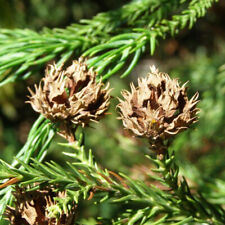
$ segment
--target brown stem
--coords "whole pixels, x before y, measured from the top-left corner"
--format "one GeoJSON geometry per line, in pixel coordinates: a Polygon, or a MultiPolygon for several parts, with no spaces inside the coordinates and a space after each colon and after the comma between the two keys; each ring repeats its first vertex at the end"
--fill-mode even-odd
{"type": "Polygon", "coordinates": [[[165,154],[167,153],[168,149],[168,144],[165,144],[162,139],[158,138],[160,139],[153,140],[149,140],[150,145],[150,149],[152,149],[157,155],[158,159],[162,160],[163,159],[165,154]]]}
{"type": "Polygon", "coordinates": [[[68,138],[67,139],[69,143],[72,143],[76,141],[75,132],[76,129],[74,129],[70,128],[68,131],[68,138]]]}
{"type": "Polygon", "coordinates": [[[76,141],[75,132],[77,128],[77,127],[78,126],[74,127],[73,126],[71,123],[67,122],[62,122],[59,127],[60,131],[59,129],[58,134],[64,138],[70,143],[74,143],[76,141]]]}

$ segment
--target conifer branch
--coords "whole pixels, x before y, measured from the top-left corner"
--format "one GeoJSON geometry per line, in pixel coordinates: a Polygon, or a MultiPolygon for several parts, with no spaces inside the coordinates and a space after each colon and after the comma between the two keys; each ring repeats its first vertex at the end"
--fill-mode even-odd
{"type": "MultiPolygon", "coordinates": [[[[31,157],[35,157],[35,158],[39,163],[43,160],[46,155],[49,146],[55,134],[54,128],[53,127],[51,123],[42,116],[40,116],[33,125],[30,131],[26,142],[22,149],[20,150],[16,156],[16,158],[22,161],[24,165],[26,165],[30,163],[30,161],[31,157]]],[[[0,219],[1,219],[6,207],[12,200],[12,189],[10,186],[6,186],[4,189],[0,190],[0,194],[1,198],[0,203],[0,219]]],[[[10,173],[10,168],[18,168],[19,171],[21,171],[25,168],[20,164],[19,164],[17,160],[14,160],[11,165],[6,166],[6,163],[4,168],[9,168],[9,170],[4,170],[0,169],[0,172],[1,176],[0,180],[5,179],[12,179],[17,178],[18,182],[20,179],[20,177],[17,177],[15,173],[10,173]]]]}
{"type": "Polygon", "coordinates": [[[78,57],[86,51],[85,55],[92,56],[98,52],[102,52],[107,50],[111,50],[94,60],[91,64],[98,69],[100,76],[105,72],[104,79],[106,79],[123,67],[129,56],[134,57],[127,69],[121,77],[128,75],[137,62],[140,56],[145,50],[150,41],[151,54],[154,54],[156,38],[163,37],[168,33],[176,33],[189,23],[189,29],[199,17],[205,15],[206,11],[216,0],[211,0],[191,1],[188,9],[183,11],[182,15],[173,16],[173,20],[167,20],[168,16],[172,11],[181,9],[185,0],[162,0],[158,1],[152,0],[143,0],[141,1],[134,1],[118,10],[99,14],[91,20],[82,20],[80,24],[74,24],[65,29],[55,29],[51,30],[46,28],[40,33],[26,29],[27,30],[15,29],[17,30],[1,29],[0,34],[0,85],[20,79],[25,79],[30,76],[32,72],[28,70],[32,67],[33,71],[39,69],[40,66],[53,59],[57,60],[59,64],[66,62],[72,57],[78,57]],[[111,59],[111,65],[118,63],[114,69],[110,69],[107,60],[111,59]],[[145,25],[146,29],[141,29],[145,25]],[[96,52],[95,46],[99,51],[96,52]],[[88,49],[94,46],[90,51],[88,49]],[[99,65],[103,62],[103,66],[99,65]],[[117,35],[123,33],[123,35],[117,35]]]}
{"type": "Polygon", "coordinates": [[[183,29],[187,26],[190,29],[198,19],[206,14],[207,10],[216,0],[202,0],[200,1],[192,0],[187,9],[183,10],[180,14],[174,15],[173,14],[172,19],[164,19],[158,23],[148,29],[144,28],[134,28],[132,32],[123,34],[116,35],[107,42],[93,47],[86,51],[83,55],[86,56],[92,57],[89,61],[89,66],[94,67],[99,74],[103,76],[103,80],[107,79],[114,74],[120,71],[124,67],[125,67],[128,61],[131,57],[131,61],[125,70],[120,76],[122,78],[127,76],[132,70],[138,62],[141,55],[149,48],[151,56],[155,51],[156,45],[160,38],[164,38],[169,35],[173,36],[183,29]]]}
{"type": "Polygon", "coordinates": [[[141,224],[147,224],[151,222],[163,224],[184,224],[193,222],[209,224],[222,224],[225,220],[224,215],[224,211],[221,207],[211,204],[199,194],[190,189],[185,179],[179,177],[179,170],[174,161],[174,155],[167,155],[161,160],[151,157],[148,158],[156,165],[155,176],[149,175],[154,181],[161,183],[164,188],[159,188],[152,184],[150,186],[141,181],[134,180],[123,174],[119,175],[113,172],[100,168],[95,162],[91,151],[86,154],[83,144],[82,135],[76,144],[62,144],[62,146],[72,148],[76,153],[63,153],[77,160],[73,163],[67,162],[68,168],[63,167],[54,162],[44,164],[34,159],[30,166],[19,160],[18,161],[26,170],[20,170],[9,166],[5,162],[1,161],[1,178],[12,177],[16,177],[21,181],[18,185],[33,189],[37,184],[39,188],[41,187],[54,187],[54,191],[66,190],[67,194],[67,198],[60,201],[57,207],[70,207],[73,201],[79,206],[81,199],[88,200],[93,198],[100,203],[108,199],[112,202],[127,205],[137,205],[137,207],[129,208],[115,219],[110,222],[113,224],[122,224],[126,223],[132,225],[138,222],[141,224]],[[104,196],[99,198],[101,192],[105,192],[104,196]]]}

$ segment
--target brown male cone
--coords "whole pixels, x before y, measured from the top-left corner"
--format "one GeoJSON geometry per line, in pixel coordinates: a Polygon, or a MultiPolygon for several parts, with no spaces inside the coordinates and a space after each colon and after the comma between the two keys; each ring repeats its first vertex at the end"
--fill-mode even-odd
{"type": "Polygon", "coordinates": [[[119,99],[120,102],[118,106],[123,124],[125,128],[131,130],[135,135],[149,138],[150,142],[155,143],[160,142],[171,137],[188,128],[193,123],[197,122],[197,114],[199,110],[196,106],[198,102],[198,93],[196,93],[189,101],[187,95],[187,89],[185,86],[186,83],[180,87],[177,79],[171,79],[168,74],[159,72],[154,66],[150,67],[150,72],[146,78],[139,78],[137,88],[131,83],[131,92],[124,90],[122,93],[124,100],[119,99]]]}
{"type": "Polygon", "coordinates": [[[104,115],[110,105],[109,84],[104,87],[104,85],[101,81],[97,83],[96,78],[97,73],[92,70],[94,69],[89,69],[83,59],[81,57],[78,61],[73,61],[72,65],[65,70],[62,70],[62,67],[58,67],[54,64],[47,67],[44,78],[40,82],[39,86],[35,85],[35,92],[28,88],[31,94],[28,101],[32,106],[34,110],[40,113],[47,118],[54,122],[61,122],[61,133],[65,136],[68,131],[68,125],[73,124],[84,126],[88,125],[90,121],[97,121],[104,115]]]}

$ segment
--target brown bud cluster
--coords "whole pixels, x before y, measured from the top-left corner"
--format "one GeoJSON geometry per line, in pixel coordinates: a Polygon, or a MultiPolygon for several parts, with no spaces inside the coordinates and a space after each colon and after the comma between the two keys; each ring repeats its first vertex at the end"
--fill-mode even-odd
{"type": "Polygon", "coordinates": [[[70,210],[64,211],[59,209],[56,203],[55,198],[62,198],[60,199],[66,198],[66,192],[59,192],[57,193],[50,189],[46,190],[27,191],[17,188],[16,192],[13,193],[15,198],[15,208],[8,206],[5,215],[12,225],[59,225],[70,225],[74,224],[75,218],[76,207],[75,202],[70,210]],[[50,211],[54,211],[55,212],[54,216],[50,211]]]}
{"type": "Polygon", "coordinates": [[[193,123],[197,122],[197,112],[199,111],[196,107],[198,96],[198,92],[188,101],[186,83],[180,87],[177,79],[171,79],[168,74],[159,72],[154,66],[150,67],[150,72],[146,78],[139,78],[137,88],[131,83],[131,92],[125,91],[121,92],[125,100],[120,100],[118,106],[123,124],[125,128],[131,130],[136,135],[146,137],[155,142],[159,140],[164,140],[188,128],[193,123]]]}
{"type": "Polygon", "coordinates": [[[104,87],[104,85],[101,81],[97,83],[96,78],[97,73],[92,70],[94,69],[89,69],[81,57],[78,61],[74,61],[71,66],[62,71],[62,67],[58,67],[54,64],[47,67],[44,78],[40,82],[39,86],[35,85],[35,92],[28,88],[31,94],[28,102],[32,105],[33,109],[52,121],[57,122],[61,121],[78,125],[85,126],[91,121],[98,121],[105,113],[109,106],[110,95],[109,84],[104,87]]]}

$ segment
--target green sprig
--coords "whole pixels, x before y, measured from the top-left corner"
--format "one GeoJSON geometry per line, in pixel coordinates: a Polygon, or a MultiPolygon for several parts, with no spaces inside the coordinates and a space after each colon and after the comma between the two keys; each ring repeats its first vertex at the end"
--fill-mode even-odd
{"type": "Polygon", "coordinates": [[[56,60],[58,64],[64,63],[70,59],[81,55],[92,56],[98,53],[104,54],[107,50],[107,55],[97,57],[93,66],[99,71],[99,75],[104,76],[105,80],[123,68],[130,57],[133,58],[121,77],[127,76],[136,64],[150,42],[150,51],[152,55],[155,50],[156,44],[159,38],[169,34],[173,34],[177,33],[186,26],[192,27],[198,18],[205,15],[206,11],[216,0],[209,0],[191,1],[187,9],[183,10],[182,13],[172,17],[172,21],[167,17],[174,11],[178,11],[185,7],[186,0],[142,0],[140,1],[134,1],[117,10],[99,14],[91,20],[81,20],[79,24],[74,24],[64,29],[60,29],[56,28],[52,30],[45,28],[41,33],[26,29],[25,30],[17,29],[13,30],[5,29],[0,29],[0,86],[18,79],[27,79],[36,70],[52,59],[56,60]],[[29,70],[32,66],[32,72],[29,70]]]}
{"type": "Polygon", "coordinates": [[[90,59],[89,67],[94,67],[103,78],[103,80],[107,79],[114,74],[118,72],[127,64],[127,67],[120,76],[122,78],[126,77],[132,70],[137,63],[141,55],[149,48],[151,56],[153,55],[156,49],[156,45],[160,38],[164,38],[169,35],[173,36],[179,33],[179,31],[188,26],[189,30],[194,24],[198,18],[203,16],[206,14],[207,10],[216,0],[202,0],[198,1],[192,0],[187,9],[185,9],[179,14],[172,16],[172,19],[163,19],[157,23],[150,27],[146,28],[135,28],[129,33],[116,35],[104,44],[98,45],[89,49],[82,55],[91,57],[95,56],[94,59],[90,59]],[[130,63],[127,62],[132,58],[130,63]]]}
{"type": "MultiPolygon", "coordinates": [[[[43,160],[46,155],[49,146],[55,134],[55,130],[53,128],[52,124],[42,116],[40,116],[33,125],[30,131],[26,142],[22,149],[18,153],[16,156],[17,160],[14,160],[11,165],[6,164],[5,162],[1,161],[0,172],[0,180],[8,178],[18,178],[18,180],[22,180],[25,174],[30,175],[24,171],[26,165],[30,163],[31,157],[36,157],[36,160],[40,162],[43,160]],[[19,163],[19,160],[23,164],[19,163]]],[[[0,221],[6,208],[6,207],[12,200],[12,189],[10,185],[1,190],[0,191],[1,200],[0,201],[0,221]]]]}
{"type": "Polygon", "coordinates": [[[81,199],[88,200],[93,193],[92,197],[97,200],[99,204],[107,199],[112,202],[127,205],[132,205],[137,207],[128,208],[117,218],[112,219],[112,224],[122,224],[122,221],[129,221],[128,224],[133,225],[136,223],[145,224],[151,223],[156,224],[184,224],[188,222],[200,222],[208,224],[223,224],[224,220],[224,211],[221,207],[213,205],[197,193],[193,194],[190,190],[185,178],[180,178],[179,174],[179,170],[175,162],[174,155],[167,155],[161,160],[148,156],[151,161],[156,165],[156,169],[152,170],[156,173],[155,177],[149,176],[154,180],[161,183],[166,188],[165,190],[152,185],[149,186],[142,181],[132,179],[124,174],[117,175],[110,171],[103,169],[96,164],[91,151],[86,152],[83,144],[83,138],[82,135],[77,143],[61,144],[65,148],[72,148],[74,153],[63,152],[68,156],[77,160],[71,163],[67,162],[67,168],[61,166],[54,162],[44,164],[35,160],[29,165],[18,160],[21,165],[23,166],[24,170],[20,170],[12,167],[7,167],[5,163],[1,163],[1,170],[11,174],[17,174],[21,179],[19,185],[32,187],[36,185],[43,187],[52,186],[57,190],[66,190],[67,196],[64,203],[60,201],[57,207],[71,207],[72,201],[79,205],[81,199]],[[100,199],[95,196],[104,191],[104,195],[100,199]]]}

